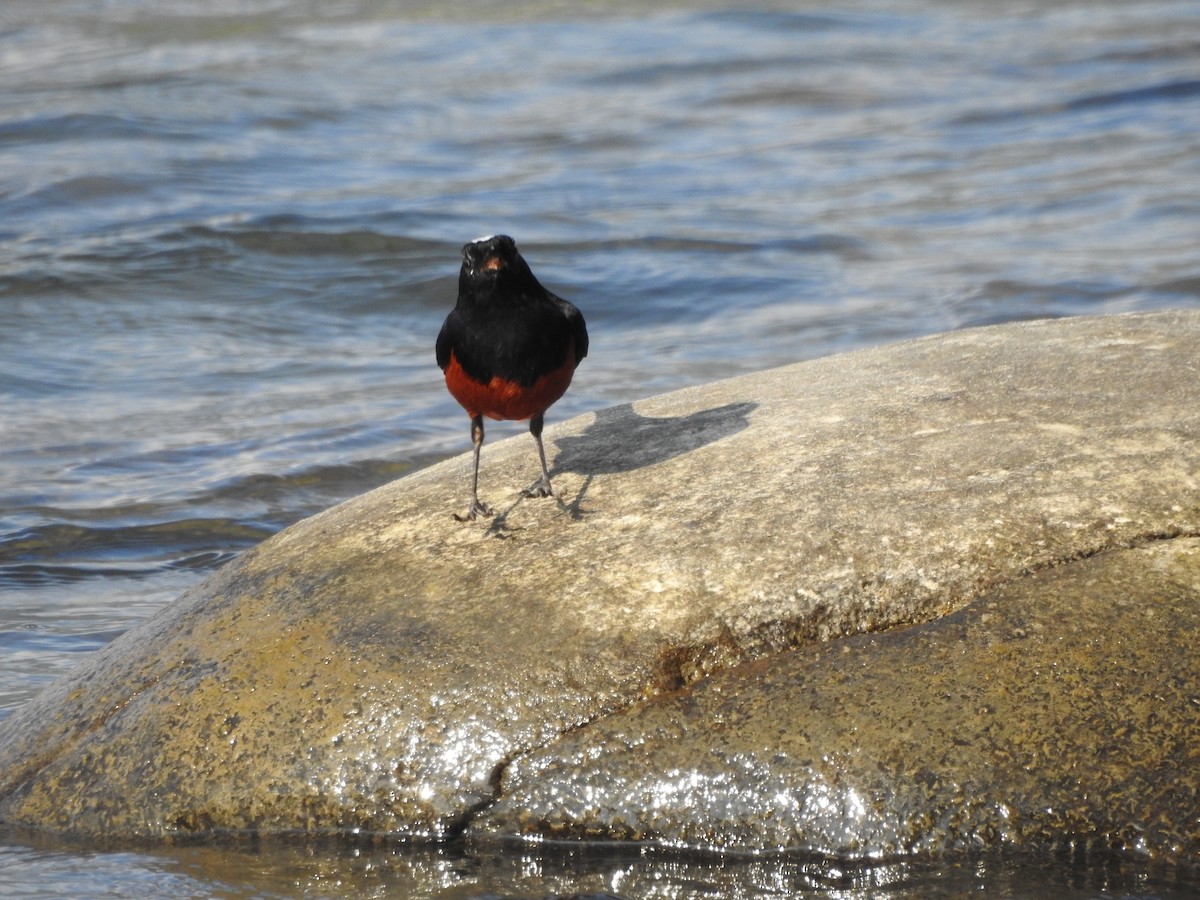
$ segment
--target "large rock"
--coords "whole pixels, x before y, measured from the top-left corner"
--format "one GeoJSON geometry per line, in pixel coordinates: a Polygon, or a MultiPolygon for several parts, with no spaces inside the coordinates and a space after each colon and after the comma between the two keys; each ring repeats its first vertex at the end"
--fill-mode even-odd
{"type": "MultiPolygon", "coordinates": [[[[1200,533],[1200,313],[1173,313],[1002,325],[795,365],[588,415],[547,430],[559,500],[519,500],[518,489],[534,478],[536,461],[527,435],[484,449],[481,495],[501,511],[491,522],[460,524],[469,458],[460,456],[297,524],[241,557],[142,626],[132,629],[4,722],[0,733],[0,820],[69,833],[158,837],[215,830],[366,830],[441,837],[482,821],[483,830],[656,835],[658,829],[602,820],[607,809],[629,816],[632,765],[651,779],[683,777],[620,752],[612,770],[576,775],[579,740],[637,719],[637,704],[751,660],[777,660],[782,672],[808,679],[841,678],[841,667],[804,661],[811,642],[931,621],[928,629],[963,627],[946,615],[1079,557],[1200,533]],[[619,803],[587,808],[577,832],[570,801],[549,809],[534,782],[626,792],[619,803]]],[[[688,830],[680,818],[662,839],[855,851],[885,839],[865,831],[842,841],[797,830],[688,830]]],[[[773,677],[762,689],[793,693],[775,729],[783,754],[795,753],[801,735],[826,735],[805,711],[800,688],[773,677]]],[[[912,848],[955,845],[953,811],[907,792],[904,815],[933,817],[921,840],[896,839],[912,848]]],[[[774,780],[755,767],[726,774],[751,793],[789,784],[793,815],[811,773],[790,755],[774,780]]],[[[942,750],[910,741],[876,788],[938,770],[924,754],[942,750]]],[[[1145,821],[1150,801],[1095,792],[1088,808],[1110,808],[1117,820],[1145,821]]],[[[1197,688],[1197,659],[1159,656],[1150,675],[1197,688]]],[[[864,638],[824,657],[869,666],[897,651],[864,638]]],[[[1016,728],[1040,703],[1061,702],[1050,688],[995,711],[1016,728]]],[[[1098,732],[1128,727],[1120,690],[1106,692],[1098,732]]],[[[942,704],[925,672],[898,667],[911,695],[942,704]]],[[[1193,737],[1199,712],[1194,703],[1163,726],[1182,740],[1193,737]]],[[[1123,759],[1122,767],[1160,770],[1164,764],[1197,769],[1175,755],[1123,759]]],[[[1129,680],[1120,655],[1086,678],[1118,685],[1129,680]]],[[[765,662],[722,675],[722,685],[774,670],[765,662]]],[[[991,798],[1014,786],[1003,766],[990,769],[991,798]]],[[[650,702],[665,717],[696,691],[650,702]]],[[[866,757],[896,752],[896,742],[855,746],[866,757]]],[[[1177,828],[1196,830],[1195,815],[1164,811],[1177,828]]],[[[975,841],[1007,833],[965,827],[975,841]]],[[[976,674],[999,665],[981,653],[976,674]]],[[[1016,770],[1043,757],[1012,756],[1016,770]]],[[[761,815],[766,801],[749,804],[747,815],[761,815]]]]}
{"type": "Polygon", "coordinates": [[[1074,562],[1004,586],[941,620],[875,635],[860,635],[748,663],[622,713],[519,760],[504,777],[499,801],[480,822],[482,832],[647,840],[678,846],[754,851],[776,847],[826,855],[879,858],[996,846],[1043,846],[1075,852],[1113,851],[1200,861],[1200,539],[1178,539],[1074,562]]]}

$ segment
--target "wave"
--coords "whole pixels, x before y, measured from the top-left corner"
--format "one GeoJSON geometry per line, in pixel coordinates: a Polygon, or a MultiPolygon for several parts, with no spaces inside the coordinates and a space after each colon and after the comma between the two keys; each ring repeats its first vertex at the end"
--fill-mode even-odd
{"type": "Polygon", "coordinates": [[[227,519],[185,519],[173,521],[110,527],[86,526],[52,522],[0,536],[0,586],[27,587],[67,583],[96,578],[140,578],[175,569],[213,569],[269,536],[274,530],[263,526],[227,519]]]}
{"type": "Polygon", "coordinates": [[[399,460],[369,460],[345,464],[316,466],[285,475],[259,473],[227,479],[192,497],[156,503],[133,503],[117,508],[69,510],[41,507],[5,510],[6,519],[38,519],[33,524],[0,534],[0,587],[35,587],[104,578],[140,579],[175,570],[214,570],[294,522],[444,458],[444,454],[426,453],[399,460]],[[217,513],[237,509],[248,511],[241,515],[217,513]]]}
{"type": "Polygon", "coordinates": [[[1121,90],[1088,94],[1057,102],[1003,109],[974,110],[954,117],[950,121],[950,125],[969,126],[988,125],[1021,120],[1055,116],[1082,111],[1155,103],[1190,101],[1200,96],[1200,80],[1181,80],[1121,90]]]}

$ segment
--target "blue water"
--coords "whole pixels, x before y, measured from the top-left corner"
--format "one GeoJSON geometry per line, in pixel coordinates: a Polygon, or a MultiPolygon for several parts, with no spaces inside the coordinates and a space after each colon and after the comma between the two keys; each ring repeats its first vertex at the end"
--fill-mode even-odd
{"type": "MultiPolygon", "coordinates": [[[[1200,8],[1194,2],[730,3],[527,3],[392,3],[381,0],[3,0],[0,28],[0,714],[238,553],[297,519],[467,447],[467,420],[442,387],[431,345],[455,292],[459,246],[482,233],[512,233],[543,282],[584,309],[593,349],[551,420],[746,371],[944,330],[1017,319],[1200,305],[1200,8]]],[[[0,850],[0,893],[39,896],[50,872],[76,871],[71,894],[146,893],[163,858],[35,850],[15,838],[0,850]]],[[[186,888],[174,873],[156,894],[251,896],[212,860],[186,888]]],[[[921,875],[914,894],[892,885],[871,896],[929,896],[945,877],[921,875]]],[[[1077,896],[1102,896],[1090,874],[1077,896]]],[[[296,892],[323,897],[326,888],[311,881],[296,892]]],[[[493,439],[522,426],[490,428],[493,439]]]]}

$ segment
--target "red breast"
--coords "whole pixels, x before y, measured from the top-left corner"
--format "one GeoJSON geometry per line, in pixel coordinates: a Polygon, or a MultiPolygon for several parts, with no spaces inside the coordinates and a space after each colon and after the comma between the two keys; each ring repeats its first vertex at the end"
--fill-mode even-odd
{"type": "Polygon", "coordinates": [[[561,398],[570,384],[577,364],[573,344],[565,354],[562,365],[542,376],[528,386],[495,375],[487,382],[476,381],[464,371],[452,351],[444,372],[447,389],[472,418],[480,414],[495,420],[525,420],[543,412],[561,398]]]}

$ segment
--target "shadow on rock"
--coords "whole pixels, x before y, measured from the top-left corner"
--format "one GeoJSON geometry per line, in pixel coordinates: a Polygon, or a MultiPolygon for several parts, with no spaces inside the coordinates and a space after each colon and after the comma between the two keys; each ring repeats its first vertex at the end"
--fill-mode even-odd
{"type": "Polygon", "coordinates": [[[593,423],[581,435],[557,438],[558,453],[555,458],[552,474],[569,472],[589,476],[627,472],[664,462],[737,433],[748,426],[750,413],[758,407],[753,401],[723,405],[682,416],[657,418],[643,416],[634,411],[631,404],[625,404],[598,412],[593,423]]]}
{"type": "MultiPolygon", "coordinates": [[[[557,452],[550,474],[575,473],[586,477],[574,497],[568,500],[559,497],[559,506],[575,520],[584,516],[583,504],[594,478],[599,475],[623,473],[665,462],[737,433],[749,426],[749,415],[759,404],[752,402],[741,402],[698,411],[687,415],[657,418],[639,415],[629,403],[599,411],[591,424],[581,435],[556,438],[557,452]]],[[[504,538],[509,532],[508,515],[523,502],[518,500],[493,518],[488,529],[489,535],[504,538]]]]}

